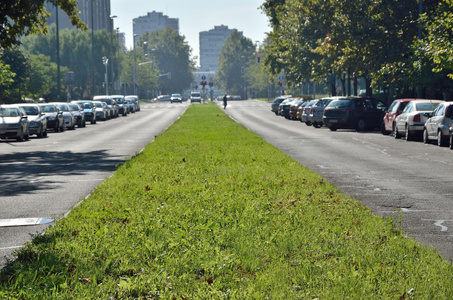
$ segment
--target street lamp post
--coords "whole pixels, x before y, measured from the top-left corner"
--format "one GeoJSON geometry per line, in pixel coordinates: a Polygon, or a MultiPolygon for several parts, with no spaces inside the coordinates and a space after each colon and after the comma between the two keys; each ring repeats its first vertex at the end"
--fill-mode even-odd
{"type": "Polygon", "coordinates": [[[118,91],[122,90],[121,89],[121,80],[120,73],[121,75],[120,68],[120,49],[119,32],[119,27],[116,28],[117,34],[117,41],[118,45],[117,49],[117,53],[118,71],[118,77],[117,75],[118,81],[118,91]]]}
{"type": "MultiPolygon", "coordinates": [[[[111,26],[111,48],[114,49],[114,44],[113,40],[114,32],[114,19],[118,17],[115,15],[111,15],[109,16],[110,18],[112,23],[111,26]]],[[[112,77],[111,78],[112,85],[114,85],[115,81],[115,77],[114,68],[113,60],[112,59],[111,69],[111,73],[112,77]]],[[[112,58],[114,54],[114,51],[112,51],[112,58]]],[[[112,86],[112,90],[113,89],[116,87],[112,86]]]]}
{"type": "Polygon", "coordinates": [[[103,56],[102,59],[103,63],[105,66],[105,81],[106,95],[109,95],[108,90],[108,58],[105,56],[103,56]]]}
{"type": "Polygon", "coordinates": [[[137,79],[137,64],[136,49],[136,45],[135,39],[138,34],[133,34],[133,42],[134,60],[134,66],[133,79],[134,91],[134,95],[138,94],[137,93],[136,85],[137,79]]]}

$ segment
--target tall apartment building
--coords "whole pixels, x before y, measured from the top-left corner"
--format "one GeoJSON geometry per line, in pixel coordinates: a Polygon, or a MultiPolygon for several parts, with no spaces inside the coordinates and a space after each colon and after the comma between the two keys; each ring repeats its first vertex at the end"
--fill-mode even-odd
{"type": "Polygon", "coordinates": [[[226,40],[233,30],[228,28],[228,26],[222,25],[220,26],[216,26],[212,29],[208,31],[204,31],[199,33],[200,63],[200,72],[214,72],[219,68],[218,59],[222,48],[226,41],[226,40]]]}
{"type": "MultiPolygon", "coordinates": [[[[80,12],[79,16],[83,22],[87,25],[89,29],[100,30],[105,29],[108,33],[112,32],[113,28],[113,20],[110,18],[111,12],[110,0],[78,0],[78,5],[77,7],[80,12]]],[[[58,14],[58,18],[59,28],[62,29],[68,28],[69,29],[73,27],[67,15],[59,8],[58,14]]],[[[46,0],[45,5],[47,10],[52,14],[47,20],[48,25],[56,23],[56,9],[54,5],[46,0]]]]}
{"type": "Polygon", "coordinates": [[[179,32],[179,19],[175,18],[170,18],[162,13],[154,11],[148,12],[146,16],[137,17],[133,19],[133,31],[135,38],[136,42],[139,38],[141,36],[147,32],[151,32],[169,27],[179,32]]]}

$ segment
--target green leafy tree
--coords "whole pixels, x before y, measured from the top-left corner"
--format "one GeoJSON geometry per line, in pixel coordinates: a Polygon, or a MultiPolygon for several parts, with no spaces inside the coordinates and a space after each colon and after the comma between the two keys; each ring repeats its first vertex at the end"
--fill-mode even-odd
{"type": "Polygon", "coordinates": [[[0,91],[3,99],[9,102],[20,102],[23,96],[25,90],[25,86],[28,80],[30,69],[29,61],[24,54],[20,51],[18,47],[11,47],[3,50],[0,57],[0,61],[9,66],[11,72],[15,74],[13,81],[10,83],[8,91],[0,91]]]}
{"type": "Polygon", "coordinates": [[[243,37],[243,35],[236,30],[233,30],[227,39],[221,50],[219,57],[219,67],[216,73],[215,80],[217,86],[222,90],[230,94],[244,95],[244,89],[246,82],[245,72],[247,65],[251,65],[252,63],[256,63],[255,58],[255,47],[253,43],[250,39],[243,37]]]}
{"type": "MultiPolygon", "coordinates": [[[[193,72],[195,69],[195,64],[191,57],[192,50],[186,41],[184,36],[180,35],[177,31],[171,28],[164,28],[166,29],[146,33],[140,37],[138,45],[142,54],[138,61],[144,61],[147,53],[147,59],[154,59],[154,65],[159,71],[160,75],[169,74],[172,76],[160,76],[159,81],[159,88],[163,94],[169,94],[175,92],[181,92],[190,87],[193,80],[193,72]]],[[[150,68],[146,64],[138,67],[137,73],[146,68],[150,68]]]]}
{"type": "Polygon", "coordinates": [[[8,92],[10,91],[10,87],[14,82],[15,73],[10,71],[10,66],[6,64],[4,64],[0,59],[0,102],[4,102],[5,98],[9,96],[8,92]]]}
{"type": "MultiPolygon", "coordinates": [[[[44,0],[9,0],[7,1],[3,1],[0,5],[0,47],[7,48],[12,45],[16,45],[20,43],[19,37],[37,33],[46,33],[47,28],[46,21],[50,14],[45,8],[44,4],[44,0]]],[[[71,23],[81,29],[85,29],[86,25],[81,21],[78,15],[77,4],[77,0],[49,0],[49,2],[59,7],[69,16],[71,23]]]]}

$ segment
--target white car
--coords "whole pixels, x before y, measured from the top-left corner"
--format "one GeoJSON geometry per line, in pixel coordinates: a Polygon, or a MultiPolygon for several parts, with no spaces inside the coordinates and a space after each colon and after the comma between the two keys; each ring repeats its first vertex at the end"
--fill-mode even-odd
{"type": "Polygon", "coordinates": [[[201,102],[201,93],[199,92],[192,92],[190,98],[191,103],[196,102],[202,103],[201,102]]]}
{"type": "Polygon", "coordinates": [[[422,135],[424,128],[425,123],[428,118],[426,113],[432,113],[438,104],[446,101],[442,100],[418,99],[414,99],[407,104],[403,111],[395,120],[394,137],[399,138],[405,136],[407,141],[413,140],[416,135],[422,135]]]}
{"type": "Polygon", "coordinates": [[[71,130],[74,130],[77,123],[76,118],[71,111],[67,103],[61,102],[54,103],[60,111],[62,111],[63,114],[64,126],[65,127],[71,130]]]}
{"type": "Polygon", "coordinates": [[[29,123],[28,118],[24,110],[20,107],[16,105],[0,105],[0,138],[5,139],[15,139],[20,142],[29,139],[29,123]]]}
{"type": "Polygon", "coordinates": [[[444,146],[447,144],[450,137],[450,129],[453,125],[453,106],[451,102],[446,102],[438,105],[434,110],[432,114],[427,114],[429,118],[425,123],[423,134],[423,139],[424,143],[429,143],[431,139],[437,141],[437,146],[444,146]]]}
{"type": "Polygon", "coordinates": [[[181,94],[179,94],[175,93],[177,94],[172,94],[170,100],[171,103],[176,102],[182,103],[182,99],[181,94]]]}

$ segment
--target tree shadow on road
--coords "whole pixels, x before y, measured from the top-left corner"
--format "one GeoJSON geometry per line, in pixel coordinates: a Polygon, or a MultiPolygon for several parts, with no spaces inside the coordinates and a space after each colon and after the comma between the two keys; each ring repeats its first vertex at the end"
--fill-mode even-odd
{"type": "Polygon", "coordinates": [[[0,196],[14,196],[26,194],[31,194],[37,191],[53,189],[60,182],[56,177],[63,176],[69,176],[82,175],[92,171],[103,172],[114,172],[119,164],[123,163],[125,160],[124,156],[113,156],[105,150],[97,150],[99,151],[83,152],[83,153],[67,151],[63,152],[42,151],[23,153],[5,154],[0,156],[0,196]]]}

